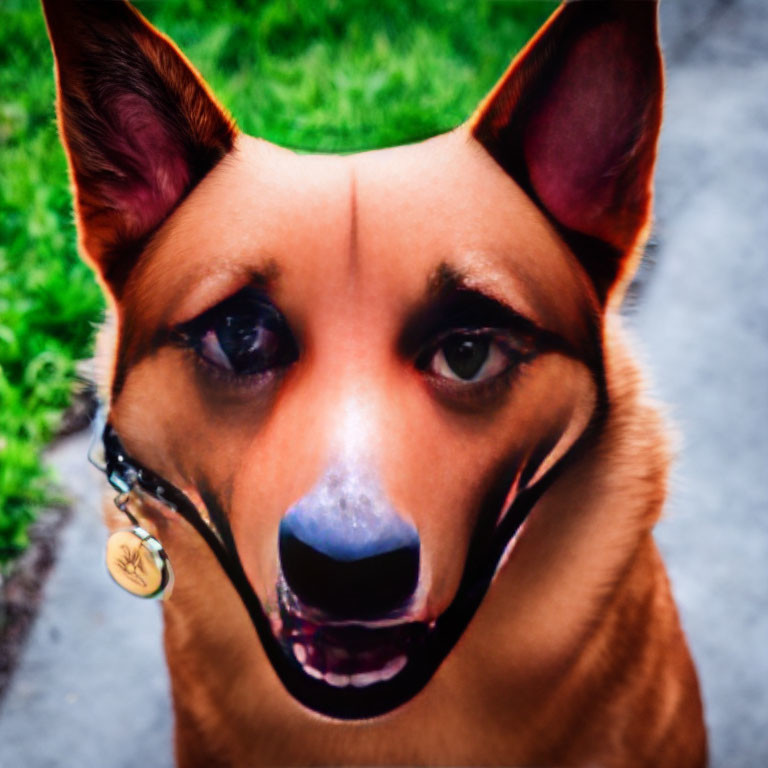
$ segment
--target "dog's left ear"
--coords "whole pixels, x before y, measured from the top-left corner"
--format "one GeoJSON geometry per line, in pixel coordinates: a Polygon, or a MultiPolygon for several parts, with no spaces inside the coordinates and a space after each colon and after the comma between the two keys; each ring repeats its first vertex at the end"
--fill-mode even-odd
{"type": "Polygon", "coordinates": [[[42,0],[56,62],[59,124],[75,187],[75,204],[82,251],[94,264],[111,291],[119,297],[132,266],[150,236],[199,180],[232,148],[235,136],[234,124],[211,96],[199,75],[169,39],[156,30],[124,0],[42,0]]]}
{"type": "Polygon", "coordinates": [[[658,41],[656,0],[572,0],[563,4],[519,55],[469,123],[473,135],[549,217],[584,266],[602,302],[619,298],[635,267],[650,224],[653,170],[661,118],[663,89],[661,58],[658,41]]]}

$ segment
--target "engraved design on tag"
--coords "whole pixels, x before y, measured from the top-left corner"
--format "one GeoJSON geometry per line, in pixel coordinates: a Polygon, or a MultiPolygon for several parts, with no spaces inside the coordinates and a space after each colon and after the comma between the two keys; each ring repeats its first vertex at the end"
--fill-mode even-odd
{"type": "Polygon", "coordinates": [[[123,577],[135,584],[143,588],[147,587],[147,582],[142,576],[145,570],[142,560],[143,554],[141,543],[132,551],[127,544],[122,544],[120,547],[123,556],[117,558],[115,562],[116,566],[123,572],[123,577]]]}
{"type": "Polygon", "coordinates": [[[160,543],[145,530],[137,526],[117,531],[110,536],[107,543],[106,562],[108,571],[115,582],[124,589],[134,595],[146,598],[167,597],[173,580],[170,564],[160,543]]]}

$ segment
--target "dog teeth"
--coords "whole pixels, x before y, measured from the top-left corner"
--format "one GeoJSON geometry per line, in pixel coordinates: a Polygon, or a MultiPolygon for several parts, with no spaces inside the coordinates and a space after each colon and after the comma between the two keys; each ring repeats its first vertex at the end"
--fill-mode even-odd
{"type": "Polygon", "coordinates": [[[301,666],[305,673],[314,678],[320,680],[324,679],[324,674],[319,670],[315,668],[305,664],[301,666]]]}
{"type": "Polygon", "coordinates": [[[390,680],[404,668],[407,662],[407,658],[404,654],[389,661],[381,670],[359,673],[350,676],[350,681],[352,686],[362,688],[380,682],[390,680]]]}
{"type": "Polygon", "coordinates": [[[407,662],[407,657],[404,655],[400,655],[387,663],[379,673],[382,680],[389,680],[399,673],[405,666],[407,662]]]}
{"type": "Polygon", "coordinates": [[[299,663],[303,665],[307,660],[307,656],[308,656],[306,648],[302,644],[298,643],[294,643],[292,648],[294,655],[299,663]]]}
{"type": "Polygon", "coordinates": [[[351,675],[350,678],[351,686],[360,688],[366,687],[380,681],[382,679],[379,671],[372,672],[364,672],[351,675]]]}
{"type": "Polygon", "coordinates": [[[324,672],[306,663],[308,652],[305,646],[297,643],[293,645],[293,652],[306,674],[318,680],[322,680],[329,685],[339,688],[350,686],[357,688],[364,688],[377,683],[389,680],[396,676],[407,664],[407,655],[401,655],[392,659],[380,669],[352,674],[341,674],[328,671],[324,672]]]}
{"type": "Polygon", "coordinates": [[[323,678],[326,683],[335,687],[347,687],[350,683],[350,675],[338,674],[330,672],[326,672],[323,678]]]}

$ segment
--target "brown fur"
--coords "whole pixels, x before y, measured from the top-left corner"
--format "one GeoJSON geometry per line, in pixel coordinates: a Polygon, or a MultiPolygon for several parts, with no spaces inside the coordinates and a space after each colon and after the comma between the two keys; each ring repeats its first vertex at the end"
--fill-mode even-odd
{"type": "MultiPolygon", "coordinates": [[[[116,351],[109,416],[130,452],[201,504],[204,496],[227,514],[249,579],[264,606],[274,602],[277,527],[288,506],[307,493],[339,450],[371,458],[395,507],[418,527],[424,559],[413,619],[427,622],[441,614],[455,596],[472,535],[488,509],[499,513],[505,496],[545,475],[574,445],[599,407],[599,369],[604,371],[609,406],[601,429],[536,504],[470,626],[424,689],[392,713],[352,724],[319,717],[296,702],[279,683],[233,587],[202,540],[173,512],[146,499],[140,516],[164,544],[176,569],[177,591],[164,607],[166,651],[173,689],[179,766],[367,764],[658,766],[701,768],[707,757],[697,680],[651,531],[663,508],[669,459],[665,429],[625,344],[616,309],[649,227],[651,177],[662,102],[659,56],[651,4],[567,4],[523,53],[468,126],[420,144],[345,157],[300,156],[241,135],[219,163],[193,173],[176,200],[162,199],[162,223],[148,229],[139,255],[119,269],[101,243],[122,241],[133,201],[108,215],[124,217],[106,233],[87,214],[81,201],[105,198],[98,182],[81,171],[68,90],[60,90],[60,112],[79,202],[81,242],[116,297],[116,325],[101,344],[116,351]],[[445,282],[504,301],[562,343],[520,366],[501,391],[460,396],[416,370],[401,337],[445,282]],[[215,377],[190,352],[167,342],[168,331],[255,281],[266,289],[301,338],[302,356],[296,364],[253,390],[215,377]],[[549,185],[550,150],[526,138],[527,125],[563,132],[557,72],[582,72],[580,40],[604,34],[606,17],[626,39],[623,81],[620,109],[605,99],[610,135],[590,144],[610,157],[581,167],[585,147],[564,139],[559,151],[578,184],[549,185]]],[[[79,83],[71,39],[46,3],[59,70],[79,83]]],[[[155,46],[144,22],[120,10],[110,23],[155,46]]],[[[209,119],[228,134],[232,127],[208,100],[209,119]]],[[[165,64],[163,56],[148,56],[162,70],[189,66],[180,58],[165,64]]],[[[59,4],[74,15],[90,13],[89,4],[59,4]]]]}

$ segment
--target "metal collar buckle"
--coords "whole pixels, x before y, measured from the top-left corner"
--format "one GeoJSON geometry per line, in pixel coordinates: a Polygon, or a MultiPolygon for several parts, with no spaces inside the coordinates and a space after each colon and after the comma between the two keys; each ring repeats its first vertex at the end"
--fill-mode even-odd
{"type": "Polygon", "coordinates": [[[136,493],[140,491],[139,480],[140,472],[119,451],[112,462],[105,441],[107,427],[102,413],[98,413],[94,428],[94,432],[88,452],[88,459],[93,465],[106,474],[110,485],[119,492],[114,498],[115,506],[128,517],[131,526],[113,532],[108,539],[106,549],[106,566],[111,577],[118,585],[131,594],[148,599],[169,599],[173,588],[174,578],[172,566],[163,545],[139,524],[137,517],[130,511],[130,504],[136,493]]]}

